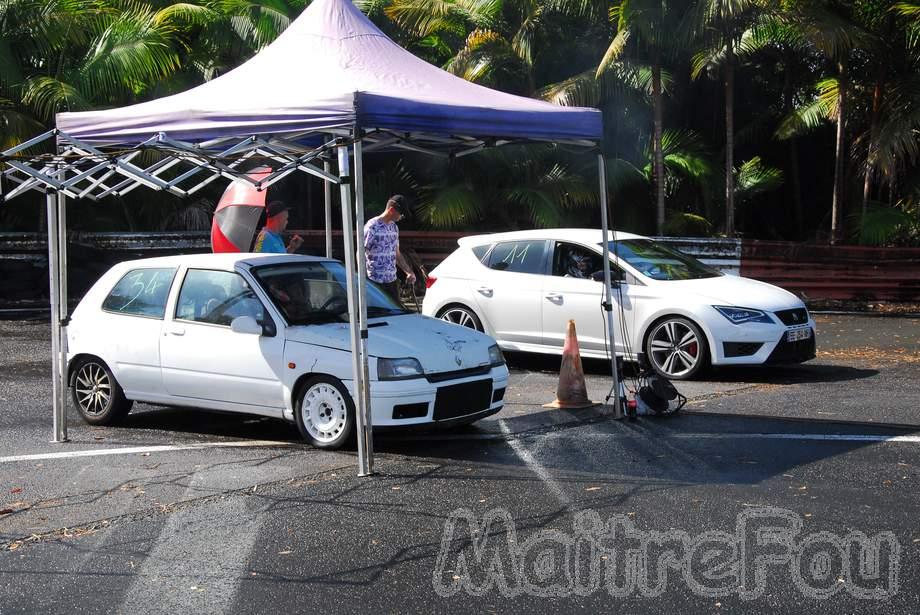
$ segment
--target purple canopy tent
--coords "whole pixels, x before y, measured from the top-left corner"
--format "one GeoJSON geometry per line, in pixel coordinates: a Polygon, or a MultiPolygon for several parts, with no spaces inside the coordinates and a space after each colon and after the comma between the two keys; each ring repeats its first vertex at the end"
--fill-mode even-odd
{"type": "MultiPolygon", "coordinates": [[[[66,197],[100,199],[110,195],[124,195],[140,185],[187,197],[219,177],[246,180],[263,189],[297,171],[320,177],[326,184],[327,255],[331,254],[331,184],[340,185],[350,317],[354,383],[347,383],[356,400],[359,448],[359,476],[373,473],[367,362],[367,327],[363,241],[357,240],[364,223],[363,152],[409,150],[440,156],[461,156],[504,144],[544,141],[596,148],[602,136],[601,113],[595,109],[565,107],[496,91],[465,81],[423,61],[395,44],[348,0],[315,0],[277,40],[243,65],[218,78],[183,93],[132,106],[108,110],[57,114],[57,128],[0,154],[1,173],[16,186],[3,196],[6,201],[30,189],[47,194],[53,340],[54,440],[67,441],[65,417],[66,367],[66,197]],[[241,174],[242,165],[250,159],[273,163],[275,171],[257,181],[241,174]],[[28,156],[31,147],[55,137],[58,154],[28,156]],[[143,169],[131,162],[143,150],[157,151],[161,159],[143,169]],[[338,161],[337,173],[332,172],[333,157],[338,161]]],[[[608,237],[605,161],[598,153],[602,244],[608,237]]],[[[607,330],[613,340],[609,261],[605,259],[607,330]]],[[[611,355],[612,373],[616,380],[616,361],[611,355]]]]}

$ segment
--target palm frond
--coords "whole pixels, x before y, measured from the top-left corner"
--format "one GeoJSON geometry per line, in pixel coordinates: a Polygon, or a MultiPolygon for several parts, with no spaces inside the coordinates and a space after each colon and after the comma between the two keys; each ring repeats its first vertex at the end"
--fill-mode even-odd
{"type": "Polygon", "coordinates": [[[850,228],[855,229],[853,235],[862,245],[885,245],[903,228],[912,225],[913,221],[910,215],[900,209],[888,206],[884,204],[870,201],[866,206],[865,216],[858,212],[854,212],[850,217],[850,228]]]}
{"type": "Polygon", "coordinates": [[[796,137],[813,130],[827,121],[836,117],[837,111],[837,93],[838,81],[832,77],[821,81],[817,84],[818,94],[814,100],[796,109],[782,120],[775,133],[776,138],[783,140],[796,137]]]}
{"type": "Polygon", "coordinates": [[[23,92],[22,102],[34,110],[36,116],[46,122],[50,122],[58,111],[76,111],[90,108],[90,103],[77,88],[70,84],[51,77],[35,77],[27,80],[23,92]]]}
{"type": "Polygon", "coordinates": [[[444,186],[429,186],[422,191],[427,195],[420,209],[421,217],[430,225],[437,228],[455,228],[477,221],[482,212],[483,204],[479,193],[464,183],[457,183],[444,186]]]}
{"type": "Polygon", "coordinates": [[[783,183],[784,179],[783,172],[778,169],[764,165],[760,157],[755,156],[741,165],[735,172],[735,196],[736,202],[740,203],[753,197],[779,188],[783,183]]]}
{"type": "Polygon", "coordinates": [[[596,76],[600,76],[618,60],[622,56],[627,43],[630,37],[630,31],[624,28],[618,31],[616,35],[611,42],[596,70],[596,76]]]}

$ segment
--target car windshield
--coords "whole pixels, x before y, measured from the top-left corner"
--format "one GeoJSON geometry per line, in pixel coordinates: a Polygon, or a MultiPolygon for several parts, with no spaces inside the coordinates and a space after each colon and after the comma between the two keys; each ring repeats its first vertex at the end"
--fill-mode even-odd
{"type": "MultiPolygon", "coordinates": [[[[346,273],[342,264],[334,261],[306,262],[257,267],[253,271],[255,277],[290,324],[300,325],[336,322],[348,322],[348,307],[346,289],[346,273]]],[[[407,313],[406,309],[397,303],[378,286],[369,280],[367,287],[367,313],[369,318],[388,316],[407,313]]]]}
{"type": "Polygon", "coordinates": [[[630,265],[646,277],[656,280],[670,281],[675,280],[686,280],[717,277],[723,275],[720,271],[706,265],[694,258],[685,254],[648,239],[629,239],[616,242],[608,242],[608,249],[630,265]]]}

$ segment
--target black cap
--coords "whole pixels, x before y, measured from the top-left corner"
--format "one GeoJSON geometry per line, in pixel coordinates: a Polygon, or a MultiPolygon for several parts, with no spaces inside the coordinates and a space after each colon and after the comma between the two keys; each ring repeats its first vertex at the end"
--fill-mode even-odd
{"type": "Polygon", "coordinates": [[[273,217],[283,212],[291,209],[291,207],[282,201],[276,200],[271,202],[265,207],[266,215],[269,218],[273,217]]]}
{"type": "Polygon", "coordinates": [[[397,194],[390,197],[387,203],[387,206],[391,206],[395,208],[400,214],[405,214],[407,209],[407,201],[403,195],[397,194]]]}

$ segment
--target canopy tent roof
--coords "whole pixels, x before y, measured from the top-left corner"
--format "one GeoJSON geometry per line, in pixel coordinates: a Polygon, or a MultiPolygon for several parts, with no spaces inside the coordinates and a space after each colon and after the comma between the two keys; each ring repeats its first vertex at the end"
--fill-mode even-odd
{"type": "Polygon", "coordinates": [[[601,113],[595,109],[558,106],[547,102],[508,94],[470,83],[416,57],[393,42],[348,0],[315,0],[278,39],[240,67],[198,87],[176,95],[131,106],[109,110],[57,114],[57,129],[78,140],[100,146],[133,147],[162,132],[179,141],[194,143],[231,135],[250,135],[296,141],[309,134],[376,129],[453,137],[597,142],[602,136],[601,113]]]}

